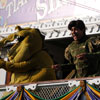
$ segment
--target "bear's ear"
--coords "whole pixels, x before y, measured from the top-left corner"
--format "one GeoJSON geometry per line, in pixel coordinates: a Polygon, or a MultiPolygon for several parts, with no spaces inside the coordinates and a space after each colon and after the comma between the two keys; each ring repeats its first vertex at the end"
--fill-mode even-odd
{"type": "Polygon", "coordinates": [[[15,29],[16,30],[20,31],[23,30],[20,26],[16,26],[15,29]]]}

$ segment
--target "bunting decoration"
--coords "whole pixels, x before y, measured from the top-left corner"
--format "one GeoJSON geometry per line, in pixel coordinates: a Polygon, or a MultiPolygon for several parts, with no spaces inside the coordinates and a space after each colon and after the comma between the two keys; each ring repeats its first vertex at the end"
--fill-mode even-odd
{"type": "MultiPolygon", "coordinates": [[[[11,92],[11,93],[6,96],[2,97],[0,100],[81,100],[82,98],[86,98],[86,100],[100,100],[100,90],[95,88],[95,87],[91,85],[87,82],[83,80],[84,81],[80,81],[80,85],[75,87],[63,95],[57,98],[53,99],[45,99],[38,96],[39,95],[34,94],[34,91],[28,90],[30,89],[27,89],[23,86],[18,86],[16,91],[11,92]]],[[[60,90],[56,91],[56,95],[57,93],[58,92],[62,89],[58,89],[60,90]]],[[[54,91],[53,93],[55,93],[54,91]]]]}

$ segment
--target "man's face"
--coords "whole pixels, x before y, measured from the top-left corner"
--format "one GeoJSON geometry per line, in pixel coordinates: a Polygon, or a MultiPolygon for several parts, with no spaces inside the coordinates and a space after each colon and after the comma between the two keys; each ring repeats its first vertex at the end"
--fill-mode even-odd
{"type": "Polygon", "coordinates": [[[81,30],[75,27],[72,27],[71,30],[71,34],[74,40],[76,41],[81,39],[84,35],[84,30],[81,30]]]}

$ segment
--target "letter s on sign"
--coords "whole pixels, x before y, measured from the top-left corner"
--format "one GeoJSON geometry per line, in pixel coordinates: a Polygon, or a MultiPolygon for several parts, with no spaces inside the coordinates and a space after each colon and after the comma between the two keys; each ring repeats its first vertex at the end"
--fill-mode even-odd
{"type": "MultiPolygon", "coordinates": [[[[47,13],[48,7],[47,9],[47,4],[45,3],[40,3],[40,0],[37,0],[36,3],[37,15],[37,20],[43,19],[46,15],[47,13]],[[42,13],[42,14],[41,15],[41,13],[42,13]]],[[[45,1],[46,3],[46,0],[45,1]]]]}

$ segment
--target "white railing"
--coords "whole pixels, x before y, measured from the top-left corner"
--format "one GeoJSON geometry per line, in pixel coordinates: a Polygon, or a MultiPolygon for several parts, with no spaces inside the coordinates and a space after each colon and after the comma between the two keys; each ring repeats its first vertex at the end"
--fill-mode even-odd
{"type": "MultiPolygon", "coordinates": [[[[46,40],[51,39],[55,39],[59,38],[70,37],[70,33],[67,27],[69,22],[72,20],[76,19],[80,19],[83,20],[86,25],[87,29],[86,33],[88,34],[86,35],[99,34],[100,32],[100,16],[88,16],[86,17],[77,17],[65,18],[61,19],[49,20],[45,21],[35,22],[20,24],[19,25],[24,28],[24,27],[39,28],[41,31],[44,36],[45,34],[46,39],[45,37],[46,40]]],[[[0,30],[0,34],[4,36],[4,37],[12,33],[16,32],[15,30],[15,26],[17,25],[12,25],[10,26],[1,27],[0,30]]]]}

